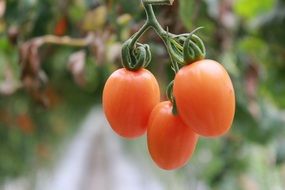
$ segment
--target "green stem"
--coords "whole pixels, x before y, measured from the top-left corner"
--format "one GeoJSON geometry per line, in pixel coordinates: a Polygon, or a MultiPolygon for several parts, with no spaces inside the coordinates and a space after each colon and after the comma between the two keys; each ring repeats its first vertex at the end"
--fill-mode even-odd
{"type": "Polygon", "coordinates": [[[138,32],[136,32],[132,38],[132,40],[130,44],[130,47],[135,47],[135,45],[141,36],[150,28],[150,25],[147,21],[140,29],[138,32]]]}
{"type": "Polygon", "coordinates": [[[143,0],[144,3],[146,3],[154,5],[173,5],[171,4],[175,1],[173,0],[143,0]]]}
{"type": "Polygon", "coordinates": [[[130,44],[131,47],[134,47],[136,43],[143,34],[151,27],[155,30],[155,31],[161,38],[164,42],[167,40],[167,37],[175,37],[176,35],[166,32],[161,26],[156,17],[153,10],[152,5],[144,2],[143,3],[147,18],[146,22],[137,33],[135,33],[130,44]]]}
{"type": "Polygon", "coordinates": [[[162,28],[155,15],[151,4],[148,4],[144,3],[144,6],[147,17],[147,22],[156,32],[160,37],[164,38],[165,34],[166,36],[166,31],[162,28]]]}
{"type": "Polygon", "coordinates": [[[177,73],[179,69],[179,67],[174,59],[175,58],[176,58],[174,54],[171,51],[168,43],[166,42],[168,41],[170,37],[174,37],[177,36],[164,30],[161,26],[156,17],[154,13],[153,8],[151,4],[144,3],[144,6],[147,17],[147,24],[151,26],[160,37],[163,41],[166,47],[167,47],[167,51],[171,59],[171,61],[172,65],[175,70],[175,73],[177,73]]]}

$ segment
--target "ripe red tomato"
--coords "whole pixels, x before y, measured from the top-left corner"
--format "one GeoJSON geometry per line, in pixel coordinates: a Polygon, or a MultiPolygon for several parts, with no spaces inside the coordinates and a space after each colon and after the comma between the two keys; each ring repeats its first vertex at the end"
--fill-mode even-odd
{"type": "Polygon", "coordinates": [[[190,127],[186,126],[178,115],[173,115],[172,110],[172,103],[168,101],[162,102],[155,107],[151,114],[148,126],[147,132],[147,136],[148,148],[151,156],[155,163],[161,168],[167,170],[171,170],[179,168],[185,165],[190,158],[196,146],[198,135],[193,132],[190,127]]]}
{"type": "Polygon", "coordinates": [[[114,131],[123,137],[128,138],[133,138],[138,137],[144,134],[146,130],[149,117],[151,112],[155,105],[159,103],[160,99],[160,92],[158,84],[156,78],[149,71],[145,69],[141,69],[137,71],[130,71],[124,68],[123,68],[116,71],[110,76],[105,85],[103,93],[103,107],[106,117],[114,131]]]}
{"type": "Polygon", "coordinates": [[[193,129],[198,135],[213,137],[222,135],[228,131],[232,124],[235,111],[235,98],[234,89],[230,78],[226,70],[218,63],[212,60],[200,60],[184,67],[176,74],[173,89],[176,100],[178,111],[183,121],[193,129]]]}

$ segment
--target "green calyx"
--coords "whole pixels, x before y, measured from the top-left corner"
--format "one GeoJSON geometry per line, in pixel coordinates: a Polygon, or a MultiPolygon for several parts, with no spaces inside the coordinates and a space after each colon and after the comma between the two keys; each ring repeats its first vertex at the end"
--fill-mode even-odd
{"type": "Polygon", "coordinates": [[[184,64],[190,64],[194,62],[205,58],[206,54],[206,50],[203,42],[198,36],[194,34],[197,30],[201,29],[201,27],[200,27],[191,32],[186,38],[183,45],[183,50],[184,64]]]}
{"type": "Polygon", "coordinates": [[[183,54],[183,47],[180,43],[178,38],[176,37],[172,38],[168,37],[167,40],[167,44],[170,56],[173,60],[174,61],[180,64],[183,64],[184,63],[183,54]]]}
{"type": "Polygon", "coordinates": [[[174,81],[171,81],[168,86],[166,92],[167,97],[170,101],[171,102],[173,107],[172,110],[172,114],[174,115],[178,115],[178,111],[177,109],[176,102],[175,98],[173,94],[173,89],[174,81]]]}
{"type": "MultiPolygon", "coordinates": [[[[172,62],[178,63],[180,65],[190,64],[198,60],[204,59],[206,55],[206,50],[203,42],[200,38],[200,37],[194,34],[194,33],[200,29],[202,28],[200,27],[189,33],[184,34],[167,36],[166,38],[167,40],[167,46],[172,62]]],[[[174,71],[177,73],[177,66],[174,71]]]]}
{"type": "Polygon", "coordinates": [[[140,70],[138,69],[144,68],[148,66],[151,60],[151,53],[149,45],[147,44],[136,43],[135,46],[133,46],[131,45],[132,39],[133,38],[131,38],[124,43],[122,49],[122,65],[127,69],[133,71],[140,70]]]}

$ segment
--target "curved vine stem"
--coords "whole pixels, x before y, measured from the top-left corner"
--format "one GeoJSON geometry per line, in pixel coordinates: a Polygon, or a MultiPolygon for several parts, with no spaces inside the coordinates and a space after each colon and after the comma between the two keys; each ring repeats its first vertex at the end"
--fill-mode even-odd
{"type": "Polygon", "coordinates": [[[140,29],[140,30],[133,35],[132,40],[130,43],[130,48],[131,46],[134,50],[134,47],[141,36],[151,27],[149,23],[147,21],[140,29]]]}
{"type": "Polygon", "coordinates": [[[149,28],[153,28],[155,31],[162,39],[164,41],[166,40],[167,36],[174,37],[176,37],[177,36],[173,34],[166,31],[162,28],[155,15],[151,4],[142,1],[145,11],[147,19],[146,20],[145,24],[141,27],[139,31],[135,33],[132,37],[132,41],[130,44],[131,47],[134,47],[136,43],[139,39],[149,28]]]}
{"type": "Polygon", "coordinates": [[[146,31],[150,28],[153,28],[157,34],[162,39],[164,43],[167,48],[167,51],[171,59],[172,66],[175,73],[178,72],[179,68],[179,67],[176,62],[176,60],[180,60],[181,61],[175,52],[171,51],[170,45],[169,40],[170,42],[170,38],[173,38],[177,36],[171,33],[169,33],[168,29],[167,31],[162,28],[155,15],[152,5],[143,1],[143,3],[142,1],[146,14],[147,18],[146,22],[140,30],[134,35],[131,43],[131,47],[134,47],[137,41],[144,33],[146,31]]]}

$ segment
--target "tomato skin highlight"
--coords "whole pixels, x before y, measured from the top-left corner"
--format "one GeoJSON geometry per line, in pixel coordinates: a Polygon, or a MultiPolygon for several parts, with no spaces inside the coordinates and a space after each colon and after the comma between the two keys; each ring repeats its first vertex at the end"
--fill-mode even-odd
{"type": "Polygon", "coordinates": [[[173,90],[177,105],[178,111],[183,121],[193,129],[198,135],[209,137],[216,137],[225,134],[230,128],[233,121],[235,110],[235,98],[234,89],[230,78],[227,72],[221,64],[212,60],[200,60],[184,67],[177,73],[175,77],[173,90]]]}
{"type": "Polygon", "coordinates": [[[105,85],[103,92],[103,109],[106,117],[113,130],[119,135],[126,138],[135,138],[143,135],[146,131],[148,120],[152,110],[155,106],[160,100],[160,93],[159,86],[156,79],[151,72],[145,69],[141,69],[137,71],[130,71],[124,68],[115,71],[108,79],[105,85]]]}
{"type": "Polygon", "coordinates": [[[195,149],[198,138],[198,135],[193,132],[190,127],[186,126],[178,115],[173,115],[172,110],[172,103],[168,101],[164,101],[157,105],[152,112],[150,118],[147,131],[147,139],[148,149],[151,156],[155,163],[161,168],[167,170],[171,170],[180,168],[185,165],[192,155],[195,149]]]}

